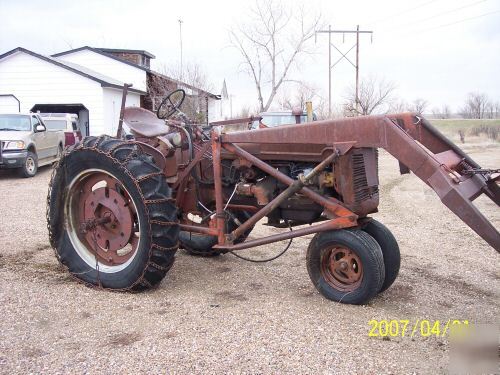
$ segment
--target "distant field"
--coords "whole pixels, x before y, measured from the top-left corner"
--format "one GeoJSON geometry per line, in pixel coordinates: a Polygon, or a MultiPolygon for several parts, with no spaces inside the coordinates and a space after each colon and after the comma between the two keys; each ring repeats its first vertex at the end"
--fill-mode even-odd
{"type": "Polygon", "coordinates": [[[495,141],[500,142],[500,119],[431,119],[431,123],[443,133],[449,137],[454,139],[459,137],[459,132],[462,131],[465,135],[465,139],[468,140],[472,137],[478,137],[484,139],[488,139],[491,141],[495,141]]]}
{"type": "Polygon", "coordinates": [[[482,126],[495,127],[500,127],[500,119],[430,119],[431,123],[438,128],[443,131],[453,131],[461,129],[467,130],[474,127],[484,125],[482,126]]]}

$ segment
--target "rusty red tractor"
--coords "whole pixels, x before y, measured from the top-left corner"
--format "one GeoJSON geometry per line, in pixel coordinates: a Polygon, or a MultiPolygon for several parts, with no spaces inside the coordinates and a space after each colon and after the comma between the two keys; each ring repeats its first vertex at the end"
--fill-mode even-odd
{"type": "Polygon", "coordinates": [[[500,251],[500,234],[471,202],[482,193],[500,205],[499,171],[483,169],[459,148],[440,133],[424,118],[411,113],[402,114],[358,117],[260,129],[221,133],[221,127],[254,119],[231,120],[202,125],[190,123],[180,110],[185,93],[177,89],[164,99],[156,114],[141,108],[122,108],[118,136],[88,137],[65,153],[55,168],[49,188],[47,216],[51,244],[60,262],[77,278],[87,284],[109,289],[138,291],[157,286],[171,269],[178,247],[194,255],[212,256],[240,250],[315,233],[307,249],[307,269],[314,285],[325,298],[344,303],[363,304],[379,293],[390,287],[397,277],[400,265],[400,251],[395,238],[385,226],[368,215],[376,212],[379,203],[378,148],[383,148],[399,161],[401,174],[412,172],[434,190],[444,204],[496,250],[500,251]],[[258,238],[247,238],[255,225],[266,216],[268,225],[284,229],[280,233],[258,238]],[[122,121],[131,132],[123,136],[122,121]]]}

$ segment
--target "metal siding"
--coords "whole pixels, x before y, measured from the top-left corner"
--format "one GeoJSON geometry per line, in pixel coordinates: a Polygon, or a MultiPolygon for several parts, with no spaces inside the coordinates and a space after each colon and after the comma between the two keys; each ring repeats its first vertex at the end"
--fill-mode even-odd
{"type": "Polygon", "coordinates": [[[36,104],[83,104],[89,111],[89,119],[91,134],[101,134],[104,129],[103,106],[103,89],[99,83],[55,65],[22,52],[17,52],[0,61],[0,93],[12,93],[21,101],[21,112],[27,112],[36,104]]]}

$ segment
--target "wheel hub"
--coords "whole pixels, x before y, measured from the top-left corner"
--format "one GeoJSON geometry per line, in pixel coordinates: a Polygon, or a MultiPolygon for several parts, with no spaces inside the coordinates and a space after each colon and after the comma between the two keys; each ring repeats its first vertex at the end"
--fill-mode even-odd
{"type": "Polygon", "coordinates": [[[87,224],[86,230],[82,231],[88,244],[105,263],[112,264],[121,264],[129,259],[133,252],[131,251],[126,254],[120,254],[119,250],[125,247],[130,240],[133,233],[133,219],[132,214],[128,206],[129,204],[123,195],[119,194],[117,191],[106,186],[95,189],[85,197],[83,207],[83,215],[81,222],[87,224]]]}
{"type": "Polygon", "coordinates": [[[362,263],[358,255],[348,248],[340,247],[336,247],[332,249],[329,249],[323,253],[321,261],[321,272],[328,283],[333,287],[338,290],[350,292],[358,288],[361,283],[363,275],[362,263]]]}

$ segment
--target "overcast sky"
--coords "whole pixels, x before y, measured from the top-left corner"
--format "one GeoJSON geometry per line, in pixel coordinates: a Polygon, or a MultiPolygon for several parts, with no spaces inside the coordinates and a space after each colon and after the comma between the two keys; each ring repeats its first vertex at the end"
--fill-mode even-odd
{"type": "MultiPolygon", "coordinates": [[[[362,29],[374,30],[373,44],[368,36],[361,37],[360,54],[360,76],[375,75],[397,83],[397,95],[409,102],[420,97],[430,101],[430,107],[448,104],[456,111],[461,105],[467,93],[473,91],[486,93],[495,101],[500,101],[500,0],[393,0],[303,1],[283,1],[285,5],[305,4],[313,10],[321,12],[326,25],[331,24],[334,29],[354,28],[358,23],[362,29]]],[[[183,20],[184,61],[201,64],[208,75],[216,93],[220,93],[223,79],[227,81],[229,93],[233,95],[235,107],[257,105],[253,83],[241,67],[241,59],[236,50],[229,46],[228,29],[239,22],[244,22],[251,0],[192,1],[152,1],[112,1],[0,0],[0,54],[19,46],[47,55],[85,45],[112,48],[144,49],[156,55],[153,67],[163,64],[172,65],[179,63],[179,17],[183,20]]],[[[327,98],[328,82],[327,38],[321,35],[316,42],[317,53],[305,59],[299,69],[294,69],[292,78],[313,83],[327,98]]],[[[344,61],[333,70],[333,98],[337,104],[345,94],[346,87],[354,83],[354,68],[344,61]]],[[[344,45],[340,35],[333,40],[343,50],[349,49],[354,39],[347,37],[344,45]]]]}

